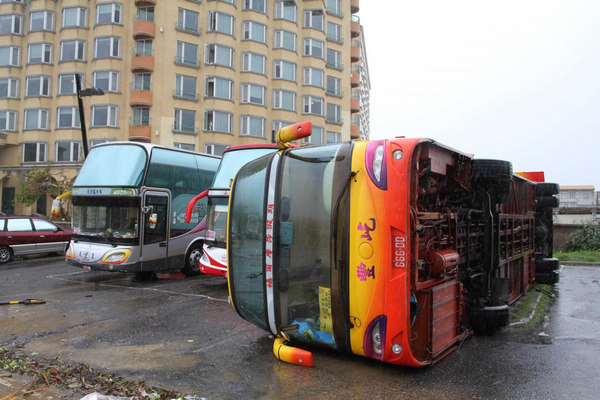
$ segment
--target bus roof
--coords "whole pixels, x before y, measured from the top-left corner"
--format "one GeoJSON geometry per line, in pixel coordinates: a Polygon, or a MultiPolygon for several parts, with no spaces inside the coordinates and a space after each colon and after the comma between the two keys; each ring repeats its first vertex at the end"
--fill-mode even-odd
{"type": "Polygon", "coordinates": [[[111,141],[98,144],[93,146],[90,150],[94,148],[106,146],[121,145],[133,145],[141,147],[145,149],[148,154],[150,154],[153,148],[159,148],[181,152],[193,154],[201,154],[199,155],[220,159],[221,156],[198,152],[190,150],[161,145],[149,143],[128,141],[111,141]]]}

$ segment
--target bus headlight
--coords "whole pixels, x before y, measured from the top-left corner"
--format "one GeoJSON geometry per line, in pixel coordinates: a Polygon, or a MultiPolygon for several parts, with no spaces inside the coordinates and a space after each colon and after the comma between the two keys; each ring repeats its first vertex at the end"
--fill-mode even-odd
{"type": "Polygon", "coordinates": [[[385,316],[382,315],[374,319],[368,327],[364,337],[364,345],[365,355],[372,358],[383,360],[384,358],[385,336],[386,324],[387,320],[385,316]]]}
{"type": "Polygon", "coordinates": [[[65,258],[73,259],[75,258],[71,243],[69,245],[65,253],[65,258]]]}
{"type": "Polygon", "coordinates": [[[128,249],[123,249],[107,254],[101,261],[102,263],[111,264],[120,264],[126,261],[129,256],[132,252],[128,249]]]}
{"type": "Polygon", "coordinates": [[[383,190],[387,190],[387,173],[386,168],[385,145],[385,140],[376,140],[368,143],[365,156],[366,168],[370,178],[376,186],[383,190]]]}

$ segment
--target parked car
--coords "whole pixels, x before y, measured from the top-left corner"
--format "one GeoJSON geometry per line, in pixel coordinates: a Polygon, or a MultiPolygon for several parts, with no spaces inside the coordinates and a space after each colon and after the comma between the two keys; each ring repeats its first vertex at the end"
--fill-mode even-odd
{"type": "Polygon", "coordinates": [[[38,216],[0,216],[0,264],[7,263],[15,256],[59,252],[64,254],[65,251],[71,238],[71,230],[61,227],[46,219],[38,216]]]}

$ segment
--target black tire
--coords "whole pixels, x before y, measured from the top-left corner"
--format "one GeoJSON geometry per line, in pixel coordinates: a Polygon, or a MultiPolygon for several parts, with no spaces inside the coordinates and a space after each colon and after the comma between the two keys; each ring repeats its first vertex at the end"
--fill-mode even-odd
{"type": "Polygon", "coordinates": [[[559,282],[559,275],[558,271],[550,271],[552,272],[537,273],[536,271],[536,283],[543,284],[555,284],[559,282]]]}
{"type": "Polygon", "coordinates": [[[8,246],[3,246],[1,247],[0,248],[0,264],[9,263],[7,262],[11,261],[13,256],[12,251],[8,246]]]}
{"type": "Polygon", "coordinates": [[[535,264],[536,274],[541,273],[549,273],[558,269],[559,267],[559,260],[556,258],[545,258],[541,259],[535,260],[535,264]]]}
{"type": "Polygon", "coordinates": [[[199,261],[203,254],[203,246],[202,242],[195,242],[190,248],[187,253],[185,259],[185,265],[180,271],[187,276],[193,276],[200,275],[201,273],[199,265],[199,261]]]}
{"type": "Polygon", "coordinates": [[[544,182],[540,182],[536,184],[536,196],[550,196],[554,195],[559,194],[560,188],[559,184],[553,183],[544,182]]]}
{"type": "Polygon", "coordinates": [[[513,175],[512,165],[509,161],[488,159],[474,159],[472,163],[471,179],[474,184],[486,188],[493,188],[497,195],[497,199],[500,203],[504,203],[508,201],[510,190],[510,186],[513,175]]]}
{"type": "Polygon", "coordinates": [[[557,197],[553,196],[542,196],[540,197],[536,197],[536,206],[539,208],[558,208],[559,206],[559,200],[557,197]]]}
{"type": "Polygon", "coordinates": [[[510,324],[510,309],[508,305],[503,306],[489,307],[480,307],[469,310],[469,323],[476,334],[481,334],[490,335],[495,333],[498,329],[506,327],[510,324]]]}

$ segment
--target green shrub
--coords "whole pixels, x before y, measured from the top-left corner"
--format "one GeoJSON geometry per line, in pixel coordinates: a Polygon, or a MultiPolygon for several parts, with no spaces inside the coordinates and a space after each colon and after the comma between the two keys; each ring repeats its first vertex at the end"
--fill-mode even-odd
{"type": "Polygon", "coordinates": [[[568,241],[564,244],[564,250],[568,252],[571,251],[580,251],[582,250],[587,251],[600,250],[600,226],[589,223],[586,224],[580,229],[570,234],[568,241]]]}

